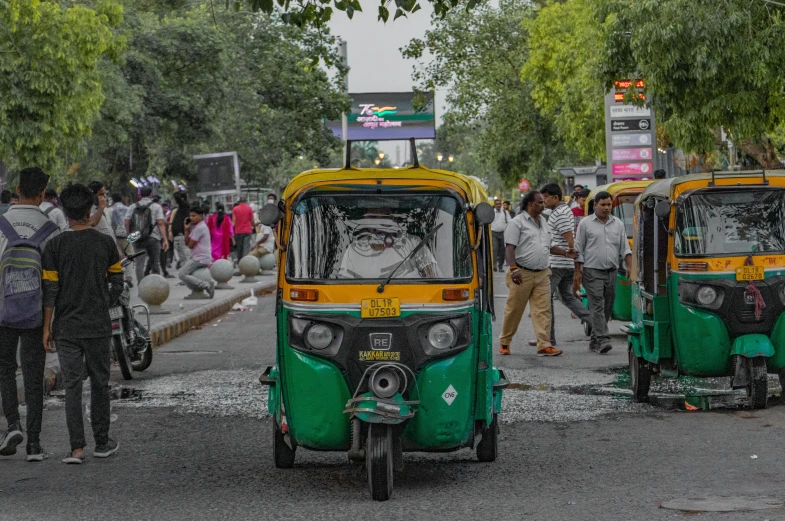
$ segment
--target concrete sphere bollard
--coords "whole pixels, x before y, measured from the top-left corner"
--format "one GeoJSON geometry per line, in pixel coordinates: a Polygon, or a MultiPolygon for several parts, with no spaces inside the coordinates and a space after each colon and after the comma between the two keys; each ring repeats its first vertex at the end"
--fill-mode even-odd
{"type": "Polygon", "coordinates": [[[235,289],[227,283],[232,279],[234,270],[233,263],[226,259],[219,259],[213,263],[209,270],[212,277],[217,283],[214,289],[235,289]]]}
{"type": "MultiPolygon", "coordinates": [[[[185,281],[186,288],[187,286],[193,292],[183,298],[189,300],[209,299],[210,297],[203,292],[198,286],[194,286],[185,281]]],[[[212,278],[208,269],[209,268],[201,268],[191,273],[191,276],[207,283],[212,283],[212,278]]]]}
{"type": "Polygon", "coordinates": [[[163,276],[156,274],[151,274],[144,277],[139,284],[138,290],[139,296],[147,305],[151,314],[168,314],[171,312],[160,306],[168,299],[170,292],[170,286],[163,276]]]}
{"type": "Polygon", "coordinates": [[[251,255],[247,255],[240,260],[239,267],[240,273],[245,277],[239,282],[244,283],[253,283],[257,282],[255,277],[259,272],[260,269],[259,260],[255,257],[251,255]]]}
{"type": "Polygon", "coordinates": [[[259,259],[259,262],[261,270],[273,270],[276,265],[276,257],[272,254],[267,254],[259,259]]]}

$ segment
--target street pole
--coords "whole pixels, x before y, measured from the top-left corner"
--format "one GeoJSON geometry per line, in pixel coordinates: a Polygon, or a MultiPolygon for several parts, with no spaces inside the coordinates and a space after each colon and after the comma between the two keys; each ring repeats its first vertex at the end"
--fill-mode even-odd
{"type": "MultiPolygon", "coordinates": [[[[338,43],[339,49],[339,55],[343,64],[347,69],[347,71],[344,76],[344,92],[348,94],[348,66],[347,43],[345,40],[339,39],[338,43]]],[[[343,139],[345,148],[348,141],[348,118],[346,113],[344,112],[341,117],[342,129],[342,139],[343,139]]],[[[344,154],[346,158],[349,151],[345,149],[344,154]]]]}

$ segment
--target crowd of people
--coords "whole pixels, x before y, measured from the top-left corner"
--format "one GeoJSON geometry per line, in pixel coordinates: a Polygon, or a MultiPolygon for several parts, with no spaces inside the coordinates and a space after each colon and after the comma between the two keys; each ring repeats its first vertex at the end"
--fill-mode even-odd
{"type": "Polygon", "coordinates": [[[511,342],[518,329],[525,310],[528,305],[536,339],[530,342],[540,356],[558,356],[564,353],[556,347],[554,311],[554,296],[571,311],[573,317],[591,325],[592,331],[588,349],[594,353],[605,354],[612,349],[608,327],[615,295],[616,273],[622,265],[628,277],[631,269],[631,252],[623,222],[612,214],[612,199],[608,192],[600,191],[594,198],[594,212],[589,216],[584,213],[589,191],[578,185],[567,203],[559,184],[552,183],[524,194],[518,215],[513,216],[498,199],[494,202],[495,218],[491,226],[496,271],[502,272],[507,263],[506,282],[508,293],[500,342],[500,354],[509,356],[511,342]],[[588,301],[588,310],[579,297],[582,288],[588,301]]]}
{"type": "MultiPolygon", "coordinates": [[[[170,277],[168,270],[178,268],[180,280],[213,296],[215,284],[193,277],[193,273],[217,260],[249,254],[259,257],[274,251],[275,242],[271,228],[257,225],[254,210],[242,196],[229,214],[220,202],[213,211],[200,200],[189,204],[186,192],[174,193],[175,206],[153,194],[150,186],[139,189],[139,200],[133,203],[118,193],[108,194],[106,185],[98,180],[87,184],[69,183],[59,194],[48,186],[50,177],[38,167],[21,169],[16,194],[4,190],[0,195],[0,397],[8,428],[0,440],[0,456],[13,456],[26,437],[27,462],[41,461],[48,456],[40,441],[44,393],[43,382],[47,352],[57,352],[65,388],[65,414],[71,449],[61,461],[71,464],[84,463],[86,442],[82,410],[82,385],[87,374],[91,390],[91,423],[95,445],[93,457],[106,458],[118,451],[119,443],[109,435],[110,422],[109,393],[111,322],[109,312],[127,283],[133,285],[132,273],[123,273],[121,262],[128,250],[130,234],[134,234],[133,250],[148,253],[135,259],[134,274],[137,285],[149,272],[170,277]],[[22,367],[25,401],[27,408],[26,429],[22,429],[16,386],[17,363],[22,367]]],[[[276,203],[277,197],[271,193],[267,202],[276,203]]]]}

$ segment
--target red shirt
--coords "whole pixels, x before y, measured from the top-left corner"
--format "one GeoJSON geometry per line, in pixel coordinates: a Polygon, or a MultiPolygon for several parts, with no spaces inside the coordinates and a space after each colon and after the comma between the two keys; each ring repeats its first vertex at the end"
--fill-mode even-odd
{"type": "Polygon", "coordinates": [[[585,211],[583,207],[579,206],[572,208],[572,212],[575,218],[576,217],[584,217],[585,215],[585,211]]]}
{"type": "Polygon", "coordinates": [[[253,210],[246,203],[240,203],[232,209],[232,214],[234,221],[234,230],[235,234],[252,234],[254,218],[253,210]]]}

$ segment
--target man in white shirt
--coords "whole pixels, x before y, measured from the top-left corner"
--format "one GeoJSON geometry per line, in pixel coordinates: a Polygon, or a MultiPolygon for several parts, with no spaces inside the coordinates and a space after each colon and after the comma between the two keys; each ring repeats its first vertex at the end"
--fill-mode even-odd
{"type": "Polygon", "coordinates": [[[273,231],[271,227],[261,224],[258,236],[259,238],[254,246],[248,254],[260,258],[266,255],[274,252],[275,246],[275,239],[273,231]]]}
{"type": "Polygon", "coordinates": [[[537,355],[542,356],[559,356],[563,352],[554,348],[550,341],[550,324],[551,318],[550,254],[567,255],[567,250],[551,245],[552,239],[546,220],[542,215],[545,200],[539,191],[530,191],[524,196],[521,212],[510,222],[505,231],[506,257],[510,268],[506,277],[508,297],[505,307],[502,331],[500,338],[500,355],[510,355],[510,344],[517,330],[527,304],[531,303],[531,313],[533,325],[537,340],[537,355]]]}
{"type": "Polygon", "coordinates": [[[491,225],[492,239],[495,268],[497,272],[503,272],[503,267],[505,259],[505,245],[504,234],[506,226],[512,219],[509,212],[502,207],[502,201],[499,199],[494,199],[494,220],[491,225]]]}
{"type": "Polygon", "coordinates": [[[51,221],[55,223],[60,231],[64,231],[68,229],[68,222],[62,210],[57,206],[58,194],[54,189],[46,189],[44,200],[39,207],[49,219],[51,221]]]}

